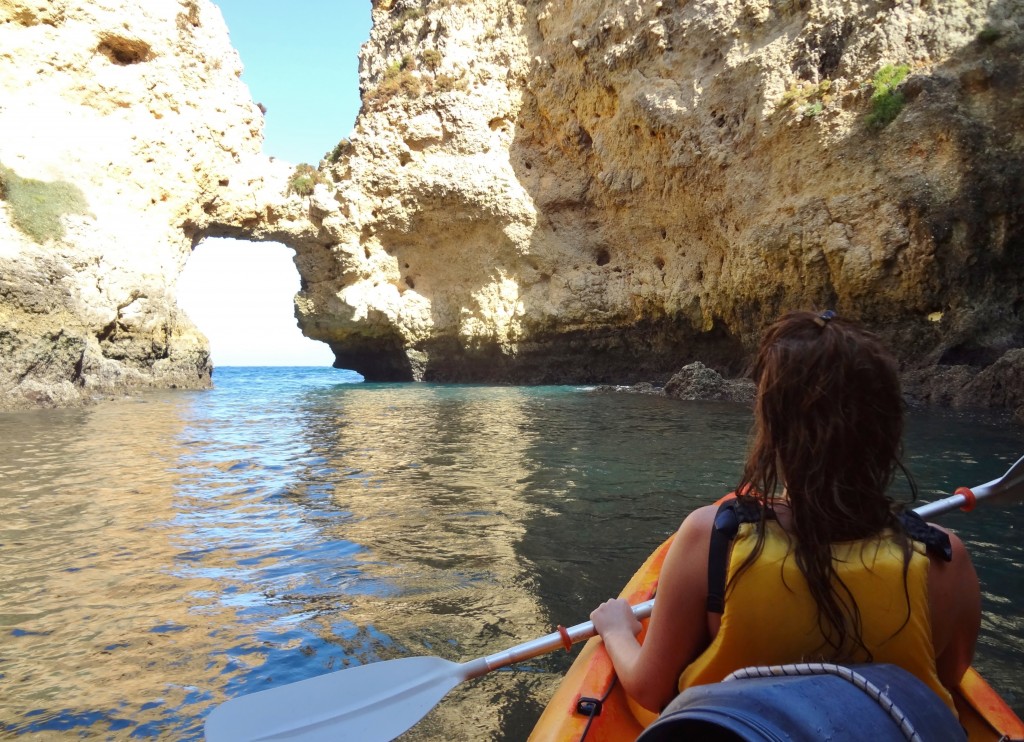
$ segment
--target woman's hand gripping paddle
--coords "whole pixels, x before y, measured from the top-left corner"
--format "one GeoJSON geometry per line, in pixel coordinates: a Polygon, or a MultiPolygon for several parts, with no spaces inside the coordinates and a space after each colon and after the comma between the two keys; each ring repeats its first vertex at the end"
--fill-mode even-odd
{"type": "MultiPolygon", "coordinates": [[[[205,731],[208,742],[289,740],[295,742],[312,742],[322,740],[359,740],[363,742],[389,741],[411,728],[458,684],[491,671],[566,647],[595,635],[593,623],[588,621],[488,656],[460,664],[431,656],[417,656],[375,663],[339,671],[231,699],[214,709],[206,720],[205,731]]],[[[968,490],[962,487],[955,495],[920,507],[914,512],[929,518],[958,508],[971,509],[976,502],[988,499],[1005,504],[1024,502],[1024,456],[1000,478],[968,490]]],[[[634,615],[641,619],[650,616],[654,600],[633,606],[634,615]]]]}

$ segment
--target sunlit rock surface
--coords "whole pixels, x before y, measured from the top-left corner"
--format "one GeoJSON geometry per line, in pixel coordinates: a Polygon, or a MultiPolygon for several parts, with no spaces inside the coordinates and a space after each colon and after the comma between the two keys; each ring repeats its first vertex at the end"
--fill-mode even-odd
{"type": "Polygon", "coordinates": [[[208,235],[282,241],[294,249],[302,283],[295,311],[305,335],[330,343],[339,364],[377,380],[484,380],[526,382],[661,382],[695,359],[727,375],[738,371],[763,325],[786,308],[829,307],[877,328],[899,352],[914,396],[953,404],[1021,407],[1019,349],[1024,343],[1022,200],[1024,4],[1008,0],[958,4],[603,0],[377,1],[361,67],[363,106],[355,128],[321,164],[322,180],[308,196],[288,192],[292,166],[260,156],[261,116],[237,77],[239,66],[216,8],[206,2],[57,2],[0,0],[0,125],[22,133],[0,139],[0,162],[19,176],[71,183],[82,191],[88,206],[63,218],[66,235],[39,244],[12,226],[11,208],[0,209],[3,348],[0,388],[17,390],[58,377],[72,390],[132,385],[203,384],[210,374],[206,343],[174,306],[173,285],[193,245],[208,235]],[[876,73],[903,65],[908,75],[884,100],[891,117],[878,118],[876,73]]]}
{"type": "Polygon", "coordinates": [[[5,208],[0,208],[0,383],[1,407],[70,405],[94,395],[141,387],[208,386],[211,368],[207,341],[177,307],[173,288],[193,246],[190,222],[218,189],[217,173],[259,153],[262,120],[238,76],[241,67],[218,11],[210,3],[155,0],[137,4],[118,1],[0,0],[0,160],[5,208]]]}
{"type": "Polygon", "coordinates": [[[493,2],[376,3],[373,36],[363,52],[364,107],[355,131],[326,166],[338,206],[322,218],[334,259],[316,261],[327,270],[309,273],[299,307],[306,334],[330,342],[341,364],[380,379],[490,379],[535,382],[661,380],[695,358],[726,372],[737,371],[763,325],[785,308],[830,307],[880,330],[918,379],[953,366],[966,369],[950,396],[962,404],[1003,404],[971,381],[981,367],[1012,387],[1012,363],[992,364],[1024,342],[1022,210],[1022,4],[1017,2],[928,5],[863,2],[839,8],[825,2],[493,2]],[[876,115],[876,72],[902,64],[909,74],[889,99],[892,121],[876,115]]]}

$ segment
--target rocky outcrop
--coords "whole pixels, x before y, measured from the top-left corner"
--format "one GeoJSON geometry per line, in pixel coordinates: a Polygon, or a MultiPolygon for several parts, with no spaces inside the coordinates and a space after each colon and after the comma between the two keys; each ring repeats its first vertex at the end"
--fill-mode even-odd
{"type": "Polygon", "coordinates": [[[686,401],[726,401],[747,404],[752,404],[756,397],[756,386],[750,378],[727,379],[717,372],[700,362],[693,362],[685,366],[674,374],[663,386],[650,382],[641,382],[631,385],[598,385],[591,390],[597,393],[630,393],[663,396],[686,401]]]}
{"type": "Polygon", "coordinates": [[[728,380],[698,361],[685,366],[671,377],[664,387],[664,392],[667,396],[683,400],[718,400],[747,403],[752,403],[756,395],[756,387],[751,379],[742,379],[728,380]]]}
{"type": "Polygon", "coordinates": [[[363,54],[364,108],[353,136],[324,167],[334,180],[338,207],[322,220],[335,260],[321,260],[325,272],[307,276],[300,318],[307,334],[331,343],[340,363],[379,379],[497,379],[529,382],[664,379],[681,364],[698,358],[725,373],[738,370],[762,326],[788,307],[832,307],[883,332],[909,370],[968,364],[975,372],[1024,342],[1021,140],[1011,122],[1023,120],[1021,3],[990,2],[941,7],[883,3],[655,2],[377,2],[373,35],[363,54]]]}
{"type": "Polygon", "coordinates": [[[740,370],[762,327],[787,307],[831,307],[880,331],[901,356],[913,394],[954,403],[1019,405],[1018,351],[1024,344],[1024,142],[1017,122],[1024,120],[1024,5],[1018,0],[953,4],[642,0],[484,0],[377,0],[361,67],[363,107],[353,133],[321,162],[318,184],[297,193],[287,185],[293,167],[259,155],[261,117],[238,79],[238,64],[216,9],[204,0],[158,0],[148,3],[0,0],[3,130],[19,124],[23,133],[0,141],[1,177],[48,182],[65,195],[64,236],[28,237],[11,207],[0,209],[0,254],[4,313],[0,386],[31,400],[33,378],[63,379],[71,391],[129,384],[205,384],[210,369],[204,341],[174,307],[173,284],[193,245],[209,235],[280,241],[294,248],[302,283],[295,312],[305,335],[329,343],[339,364],[377,380],[497,380],[519,382],[660,382],[695,359],[726,375],[740,370]]]}
{"type": "MultiPolygon", "coordinates": [[[[110,0],[0,0],[0,287],[0,409],[73,404],[137,388],[209,386],[211,370],[208,342],[176,305],[175,283],[200,235],[197,226],[227,190],[251,204],[265,182],[280,202],[291,167],[274,164],[260,154],[263,118],[240,79],[241,65],[216,6],[202,0],[153,0],[142,4],[110,0]]],[[[245,234],[241,221],[234,232],[245,234]]]]}
{"type": "Polygon", "coordinates": [[[912,399],[940,406],[990,408],[1006,410],[1012,413],[1018,421],[1024,422],[1024,349],[1018,348],[1007,352],[992,364],[980,368],[966,364],[941,366],[914,370],[906,374],[904,381],[905,390],[912,399]]]}

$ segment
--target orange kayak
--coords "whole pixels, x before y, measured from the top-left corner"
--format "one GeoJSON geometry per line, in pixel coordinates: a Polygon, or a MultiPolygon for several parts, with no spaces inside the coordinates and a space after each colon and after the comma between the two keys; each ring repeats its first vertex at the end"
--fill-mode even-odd
{"type": "MultiPolygon", "coordinates": [[[[588,641],[568,672],[538,721],[529,739],[533,742],[618,742],[634,739],[657,717],[631,700],[616,681],[611,661],[599,636],[588,641]],[[601,713],[592,717],[576,711],[582,699],[601,699],[601,713]]],[[[961,723],[966,728],[970,741],[1024,740],[1024,723],[976,671],[971,667],[962,681],[955,698],[961,723]]],[[[652,554],[627,584],[620,596],[635,604],[651,599],[654,595],[659,573],[671,542],[671,537],[652,554]]]]}

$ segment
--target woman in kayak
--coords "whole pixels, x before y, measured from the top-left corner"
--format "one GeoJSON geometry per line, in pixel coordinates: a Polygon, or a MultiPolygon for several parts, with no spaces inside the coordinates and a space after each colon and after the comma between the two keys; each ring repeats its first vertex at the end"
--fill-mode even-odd
{"type": "Polygon", "coordinates": [[[874,335],[832,313],[793,312],[782,317],[763,336],[752,374],[758,386],[753,440],[733,505],[701,507],[684,520],[662,567],[654,610],[643,645],[635,638],[641,627],[622,598],[605,602],[591,614],[626,692],[649,710],[659,711],[684,688],[718,681],[742,667],[803,662],[886,662],[901,666],[927,683],[952,708],[951,693],[970,664],[980,623],[980,589],[975,571],[960,539],[900,512],[886,492],[901,464],[903,409],[896,361],[874,335]]]}

